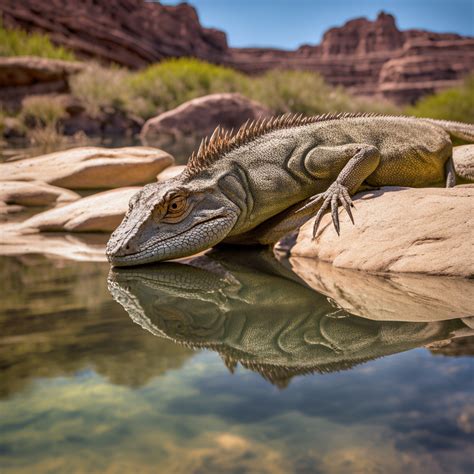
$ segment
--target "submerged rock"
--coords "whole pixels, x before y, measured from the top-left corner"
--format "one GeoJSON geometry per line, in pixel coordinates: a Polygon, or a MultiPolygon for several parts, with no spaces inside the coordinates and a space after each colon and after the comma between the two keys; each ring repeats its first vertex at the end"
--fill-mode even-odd
{"type": "Polygon", "coordinates": [[[316,239],[312,241],[313,218],[301,228],[294,244],[286,249],[291,256],[317,258],[331,263],[335,266],[373,272],[406,272],[468,277],[474,276],[474,184],[451,188],[427,188],[421,189],[389,187],[383,187],[379,190],[361,193],[355,196],[354,226],[345,212],[340,212],[341,236],[336,235],[329,213],[323,217],[316,239]]]}
{"type": "Polygon", "coordinates": [[[246,121],[271,116],[271,112],[264,106],[237,93],[219,93],[204,96],[188,101],[173,109],[148,120],[143,127],[141,137],[145,143],[156,144],[173,143],[184,137],[193,136],[196,140],[211,134],[218,125],[225,129],[236,129],[246,121]]]}
{"type": "Polygon", "coordinates": [[[90,147],[81,147],[17,161],[0,164],[0,181],[33,181],[40,180],[50,184],[71,189],[86,189],[109,188],[137,185],[155,181],[156,175],[174,162],[173,157],[159,148],[139,147],[110,148],[90,147]]]}
{"type": "Polygon", "coordinates": [[[21,226],[21,230],[25,233],[29,230],[48,231],[89,232],[112,232],[119,224],[125,215],[131,196],[137,192],[141,187],[130,187],[107,191],[86,197],[68,205],[38,214],[25,221],[21,226]]]}
{"type": "Polygon", "coordinates": [[[8,205],[31,206],[48,206],[58,204],[62,204],[74,201],[80,199],[80,195],[72,191],[40,182],[10,181],[0,182],[0,201],[8,205]]]}

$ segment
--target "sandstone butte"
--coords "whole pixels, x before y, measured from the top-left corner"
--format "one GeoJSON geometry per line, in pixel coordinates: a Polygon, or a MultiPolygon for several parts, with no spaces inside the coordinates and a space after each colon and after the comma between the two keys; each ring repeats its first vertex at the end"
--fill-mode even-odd
{"type": "Polygon", "coordinates": [[[54,42],[70,48],[81,58],[95,58],[136,69],[169,57],[194,57],[214,63],[226,65],[251,74],[259,73],[276,68],[318,71],[329,84],[346,86],[355,94],[383,96],[400,103],[413,102],[423,95],[458,84],[462,77],[474,69],[474,38],[448,33],[437,33],[421,30],[399,30],[392,15],[381,12],[375,21],[359,18],[351,20],[342,26],[328,29],[319,45],[304,45],[293,51],[264,48],[229,48],[224,31],[201,27],[195,8],[187,4],[172,6],[138,0],[104,0],[81,2],[70,0],[0,0],[0,8],[5,26],[48,33],[54,42]]]}

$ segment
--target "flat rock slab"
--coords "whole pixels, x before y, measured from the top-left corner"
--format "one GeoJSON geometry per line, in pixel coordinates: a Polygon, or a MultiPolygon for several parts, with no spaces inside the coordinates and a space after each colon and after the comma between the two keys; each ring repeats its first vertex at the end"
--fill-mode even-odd
{"type": "Polygon", "coordinates": [[[70,190],[50,185],[43,182],[7,181],[0,181],[0,200],[8,205],[31,206],[49,206],[71,202],[80,199],[80,195],[70,190]]]}
{"type": "Polygon", "coordinates": [[[128,208],[128,204],[131,197],[141,188],[139,187],[131,187],[107,191],[92,195],[81,199],[73,203],[38,214],[32,217],[21,224],[21,233],[27,233],[30,231],[53,232],[112,232],[121,222],[128,208]]]}
{"type": "Polygon", "coordinates": [[[72,149],[8,163],[0,163],[0,181],[43,181],[50,184],[70,189],[86,189],[113,188],[144,184],[155,181],[157,175],[164,169],[174,163],[173,157],[160,149],[149,147],[104,148],[96,147],[80,147],[72,149]]]}
{"type": "Polygon", "coordinates": [[[355,225],[351,224],[350,220],[344,211],[340,212],[341,236],[337,235],[328,214],[323,217],[316,239],[312,241],[313,218],[301,228],[294,245],[287,250],[291,256],[316,258],[332,263],[335,267],[349,268],[373,272],[402,272],[469,277],[474,277],[474,185],[466,185],[447,189],[439,188],[425,188],[421,189],[389,187],[384,187],[379,190],[361,193],[355,196],[354,201],[356,207],[354,211],[355,225]]]}

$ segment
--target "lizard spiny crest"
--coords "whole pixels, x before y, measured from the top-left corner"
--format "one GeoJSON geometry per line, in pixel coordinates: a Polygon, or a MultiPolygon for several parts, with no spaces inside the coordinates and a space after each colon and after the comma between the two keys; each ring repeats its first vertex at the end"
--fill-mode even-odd
{"type": "Polygon", "coordinates": [[[187,177],[191,177],[204,170],[224,155],[250,142],[263,135],[276,130],[306,125],[318,122],[348,118],[381,116],[376,113],[329,113],[321,115],[307,117],[302,114],[293,114],[289,113],[284,115],[250,121],[245,122],[235,133],[231,130],[224,130],[218,126],[214,131],[211,136],[203,139],[197,152],[193,152],[189,158],[185,172],[187,177]]]}

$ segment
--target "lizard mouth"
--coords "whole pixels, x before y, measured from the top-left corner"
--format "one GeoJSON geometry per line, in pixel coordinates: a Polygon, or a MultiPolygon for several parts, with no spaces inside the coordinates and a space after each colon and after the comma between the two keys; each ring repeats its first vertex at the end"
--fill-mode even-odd
{"type": "Polygon", "coordinates": [[[108,253],[107,257],[110,263],[114,266],[131,266],[144,264],[187,257],[208,249],[222,240],[230,230],[235,222],[236,217],[227,215],[218,215],[198,222],[189,228],[166,238],[152,242],[145,242],[143,248],[135,252],[119,255],[116,253],[108,253]],[[202,237],[208,235],[212,237],[203,242],[202,237]],[[184,241],[182,236],[190,237],[184,241]]]}

